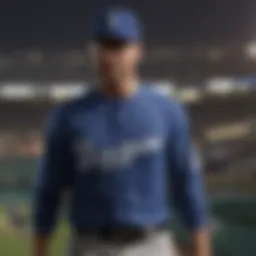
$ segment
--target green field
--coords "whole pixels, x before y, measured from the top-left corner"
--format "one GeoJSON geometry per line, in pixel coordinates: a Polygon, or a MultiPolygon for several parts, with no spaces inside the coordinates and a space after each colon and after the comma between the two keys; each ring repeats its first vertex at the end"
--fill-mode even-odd
{"type": "MultiPolygon", "coordinates": [[[[23,234],[11,228],[6,221],[5,215],[3,210],[0,211],[0,256],[26,256],[31,255],[31,236],[28,234],[23,234]]],[[[61,224],[55,233],[54,236],[52,245],[50,249],[50,255],[53,256],[60,255],[64,255],[65,246],[67,238],[68,230],[66,225],[61,224]]]]}
{"type": "MultiPolygon", "coordinates": [[[[15,255],[24,256],[31,255],[30,252],[31,247],[31,243],[29,235],[27,236],[11,232],[2,232],[1,230],[0,235],[0,255],[7,256],[17,256],[15,255]]],[[[65,228],[60,228],[56,233],[54,237],[53,243],[51,247],[51,251],[50,255],[54,256],[59,255],[65,255],[64,253],[65,247],[63,246],[67,237],[65,228]]]]}

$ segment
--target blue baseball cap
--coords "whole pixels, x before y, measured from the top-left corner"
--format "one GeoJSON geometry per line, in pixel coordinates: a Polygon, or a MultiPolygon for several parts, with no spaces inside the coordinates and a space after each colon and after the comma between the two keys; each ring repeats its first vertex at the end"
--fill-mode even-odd
{"type": "Polygon", "coordinates": [[[142,40],[142,28],[139,20],[137,15],[131,10],[127,8],[109,8],[99,12],[94,19],[92,25],[92,36],[94,40],[109,39],[113,39],[128,42],[134,42],[142,40]]]}

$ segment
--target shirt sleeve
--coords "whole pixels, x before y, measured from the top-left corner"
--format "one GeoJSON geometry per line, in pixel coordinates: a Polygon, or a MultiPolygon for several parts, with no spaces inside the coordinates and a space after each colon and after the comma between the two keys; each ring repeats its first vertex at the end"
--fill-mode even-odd
{"type": "Polygon", "coordinates": [[[63,109],[58,109],[51,118],[46,136],[45,147],[45,151],[40,163],[39,169],[37,174],[35,190],[34,210],[33,217],[35,231],[40,234],[46,234],[51,232],[56,222],[56,217],[61,195],[64,189],[70,185],[72,178],[72,160],[69,142],[70,141],[67,121],[65,118],[63,109]]]}
{"type": "Polygon", "coordinates": [[[199,155],[195,148],[192,144],[188,119],[184,110],[181,106],[177,105],[177,107],[172,110],[171,120],[170,135],[168,143],[168,158],[170,162],[170,169],[172,184],[172,194],[174,203],[182,219],[189,229],[199,229],[204,227],[207,225],[208,219],[206,199],[206,193],[204,188],[204,184],[199,155]]]}

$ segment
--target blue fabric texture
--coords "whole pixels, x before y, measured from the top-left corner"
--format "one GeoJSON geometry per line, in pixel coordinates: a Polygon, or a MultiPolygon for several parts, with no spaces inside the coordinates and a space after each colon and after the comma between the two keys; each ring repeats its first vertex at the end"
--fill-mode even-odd
{"type": "Polygon", "coordinates": [[[93,90],[86,95],[62,105],[53,114],[47,133],[45,151],[38,172],[35,192],[34,211],[34,224],[38,233],[50,233],[54,228],[62,195],[66,189],[70,189],[70,222],[74,228],[97,227],[120,225],[137,226],[142,227],[151,226],[169,220],[175,207],[179,212],[181,217],[189,228],[196,229],[206,225],[207,219],[207,209],[203,184],[201,168],[190,139],[189,124],[184,109],[174,100],[156,93],[142,86],[135,95],[128,99],[122,100],[108,99],[97,90],[93,90]]]}

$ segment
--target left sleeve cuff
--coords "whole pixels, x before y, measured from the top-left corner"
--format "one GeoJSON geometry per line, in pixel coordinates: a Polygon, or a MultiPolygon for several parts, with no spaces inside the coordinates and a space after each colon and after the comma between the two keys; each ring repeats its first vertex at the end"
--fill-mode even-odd
{"type": "Polygon", "coordinates": [[[187,227],[191,230],[196,230],[205,229],[209,227],[210,222],[208,217],[203,217],[195,219],[190,219],[186,221],[186,223],[187,227]]]}

